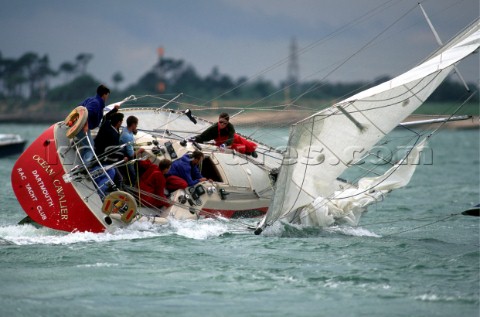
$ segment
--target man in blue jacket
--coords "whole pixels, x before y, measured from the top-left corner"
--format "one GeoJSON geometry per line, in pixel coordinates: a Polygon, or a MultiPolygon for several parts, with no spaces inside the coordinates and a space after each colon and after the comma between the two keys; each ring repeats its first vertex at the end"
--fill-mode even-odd
{"type": "MultiPolygon", "coordinates": [[[[202,161],[204,157],[203,153],[196,150],[191,155],[187,153],[180,158],[172,163],[168,176],[172,175],[177,176],[183,179],[187,182],[188,186],[193,186],[200,182],[208,180],[202,176],[199,169],[199,165],[202,161]]],[[[167,180],[168,183],[168,177],[167,180]]]]}
{"type": "MultiPolygon", "coordinates": [[[[87,164],[93,159],[93,153],[92,148],[94,144],[90,131],[98,127],[99,126],[103,116],[103,112],[105,105],[110,93],[110,89],[103,85],[97,86],[96,96],[90,97],[84,100],[80,105],[86,107],[88,111],[88,119],[87,124],[84,129],[79,132],[76,137],[80,141],[81,147],[81,153],[83,161],[87,164]]],[[[117,110],[119,108],[116,106],[117,110]]]]}
{"type": "Polygon", "coordinates": [[[84,100],[81,104],[87,108],[88,112],[88,129],[92,130],[96,128],[100,125],[103,115],[103,111],[105,107],[105,104],[110,94],[110,90],[104,85],[97,86],[96,96],[90,97],[84,100]]]}

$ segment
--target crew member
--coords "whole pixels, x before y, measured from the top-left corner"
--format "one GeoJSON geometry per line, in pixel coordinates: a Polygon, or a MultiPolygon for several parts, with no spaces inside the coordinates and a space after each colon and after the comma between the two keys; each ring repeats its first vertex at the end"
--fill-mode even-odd
{"type": "Polygon", "coordinates": [[[229,115],[226,113],[221,113],[219,116],[218,122],[214,124],[208,128],[199,135],[194,138],[196,142],[202,143],[207,141],[214,140],[216,146],[224,145],[239,152],[256,158],[258,156],[255,150],[256,150],[257,144],[246,139],[235,133],[235,129],[233,125],[229,121],[229,115]]]}

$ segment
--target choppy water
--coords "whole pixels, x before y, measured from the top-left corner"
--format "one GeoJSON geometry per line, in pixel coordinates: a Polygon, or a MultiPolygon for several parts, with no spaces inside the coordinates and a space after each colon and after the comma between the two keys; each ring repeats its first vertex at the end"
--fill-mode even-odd
{"type": "MultiPolygon", "coordinates": [[[[480,285],[479,218],[452,215],[480,202],[479,157],[479,131],[441,131],[432,141],[434,164],[420,167],[408,187],[391,193],[384,202],[370,208],[357,228],[346,227],[323,229],[271,228],[264,235],[256,236],[245,230],[239,221],[204,220],[197,222],[177,222],[164,227],[136,226],[113,234],[63,233],[16,224],[24,215],[11,189],[10,174],[15,158],[0,159],[0,316],[290,316],[478,316],[480,285]]],[[[20,133],[31,141],[47,126],[41,125],[0,125],[0,132],[20,133]]]]}

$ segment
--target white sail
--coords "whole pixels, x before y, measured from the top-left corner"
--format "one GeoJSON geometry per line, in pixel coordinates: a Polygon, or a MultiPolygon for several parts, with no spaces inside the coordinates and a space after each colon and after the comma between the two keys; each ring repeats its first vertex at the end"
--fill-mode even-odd
{"type": "Polygon", "coordinates": [[[383,200],[384,196],[391,191],[395,189],[400,188],[408,184],[421,160],[421,156],[427,142],[427,138],[415,145],[405,157],[380,176],[363,178],[358,181],[359,186],[337,191],[329,198],[318,197],[310,204],[303,208],[296,221],[302,225],[324,227],[329,226],[337,222],[346,223],[353,226],[357,225],[361,215],[367,208],[371,204],[383,200]]]}
{"type": "Polygon", "coordinates": [[[343,171],[349,167],[363,154],[370,150],[374,145],[421,105],[442,82],[458,62],[478,50],[480,43],[480,24],[478,19],[424,62],[414,68],[391,80],[361,92],[313,115],[291,126],[287,155],[285,155],[277,182],[274,198],[271,203],[267,214],[259,228],[282,218],[289,222],[301,212],[301,207],[311,203],[318,197],[330,197],[336,189],[334,183],[343,171]]]}

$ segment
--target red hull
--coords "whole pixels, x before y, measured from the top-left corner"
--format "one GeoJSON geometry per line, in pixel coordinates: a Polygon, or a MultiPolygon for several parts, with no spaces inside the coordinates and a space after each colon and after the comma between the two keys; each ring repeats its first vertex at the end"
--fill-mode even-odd
{"type": "Polygon", "coordinates": [[[55,125],[52,125],[26,149],[16,162],[12,171],[11,180],[14,192],[19,202],[26,213],[32,220],[43,226],[58,230],[70,232],[80,231],[101,232],[105,231],[105,227],[95,216],[70,183],[65,183],[62,177],[65,173],[58,154],[54,134],[55,125]]]}

